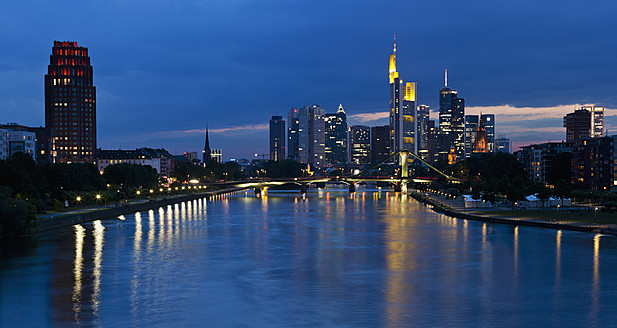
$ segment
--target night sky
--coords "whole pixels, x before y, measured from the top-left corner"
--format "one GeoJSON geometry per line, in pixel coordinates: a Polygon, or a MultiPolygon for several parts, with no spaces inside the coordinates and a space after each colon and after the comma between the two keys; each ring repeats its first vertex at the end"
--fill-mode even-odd
{"type": "Polygon", "coordinates": [[[331,113],[342,103],[352,124],[387,125],[388,95],[388,57],[392,51],[393,34],[397,34],[397,66],[403,81],[417,81],[419,102],[438,109],[438,93],[443,84],[443,70],[448,68],[449,86],[466,99],[467,113],[496,113],[496,134],[505,134],[517,146],[565,139],[562,117],[582,104],[606,105],[605,122],[610,134],[617,134],[617,3],[610,1],[483,1],[320,1],[166,0],[46,1],[19,0],[0,3],[0,121],[35,126],[44,125],[44,78],[54,40],[72,41],[89,48],[97,95],[98,146],[105,149],[165,148],[175,154],[203,149],[205,122],[210,128],[211,147],[223,149],[224,158],[253,158],[255,153],[268,153],[268,122],[271,115],[286,115],[290,107],[318,104],[331,113]]]}

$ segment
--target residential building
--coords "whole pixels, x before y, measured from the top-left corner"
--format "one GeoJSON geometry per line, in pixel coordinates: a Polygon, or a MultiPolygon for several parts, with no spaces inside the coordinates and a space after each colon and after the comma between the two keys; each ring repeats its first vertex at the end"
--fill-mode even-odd
{"type": "Polygon", "coordinates": [[[22,130],[13,130],[0,128],[0,159],[6,159],[18,152],[29,154],[36,162],[36,134],[33,132],[22,130]]]}
{"type": "Polygon", "coordinates": [[[553,166],[553,160],[556,155],[562,152],[572,152],[572,143],[568,142],[548,142],[546,143],[529,145],[521,148],[521,150],[516,152],[517,159],[519,160],[524,167],[530,180],[538,183],[547,184],[547,172],[551,170],[553,166]]]}
{"type": "Polygon", "coordinates": [[[591,135],[591,112],[585,109],[579,109],[571,113],[567,114],[564,118],[563,122],[566,129],[566,140],[569,142],[575,142],[580,139],[589,138],[591,135]]]}
{"type": "Polygon", "coordinates": [[[589,189],[597,191],[607,191],[614,187],[614,146],[615,139],[612,137],[599,137],[595,138],[582,138],[575,141],[573,145],[572,158],[572,182],[580,188],[589,189]]]}
{"type": "Polygon", "coordinates": [[[173,171],[174,165],[173,156],[163,149],[142,148],[134,150],[107,150],[97,149],[97,163],[98,169],[102,174],[107,166],[117,164],[126,163],[151,166],[156,170],[160,178],[169,178],[173,171]]]}
{"type": "Polygon", "coordinates": [[[96,158],[97,135],[96,130],[96,91],[93,81],[93,71],[88,53],[88,48],[79,46],[74,42],[66,42],[54,41],[47,74],[45,76],[45,121],[46,127],[49,131],[52,142],[51,157],[51,162],[71,162],[94,163],[96,158]]]}

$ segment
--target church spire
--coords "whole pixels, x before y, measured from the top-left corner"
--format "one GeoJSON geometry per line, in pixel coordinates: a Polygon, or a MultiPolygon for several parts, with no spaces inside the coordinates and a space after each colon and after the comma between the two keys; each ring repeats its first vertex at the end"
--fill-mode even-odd
{"type": "Polygon", "coordinates": [[[209,143],[208,131],[208,127],[206,123],[205,138],[205,144],[203,152],[202,161],[202,162],[206,167],[209,163],[211,158],[211,151],[209,143]]]}

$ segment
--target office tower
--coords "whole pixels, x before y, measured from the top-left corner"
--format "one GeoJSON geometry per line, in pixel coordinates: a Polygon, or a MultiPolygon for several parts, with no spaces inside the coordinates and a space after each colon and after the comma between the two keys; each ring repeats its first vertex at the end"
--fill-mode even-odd
{"type": "Polygon", "coordinates": [[[313,105],[300,108],[292,108],[289,115],[290,127],[288,132],[289,150],[288,157],[302,163],[307,163],[314,167],[323,167],[325,158],[325,134],[324,109],[317,105],[313,105]]]}
{"type": "Polygon", "coordinates": [[[269,137],[270,143],[270,160],[279,161],[285,158],[285,120],[283,120],[282,116],[272,116],[270,123],[270,133],[269,137]]]}
{"type": "Polygon", "coordinates": [[[362,165],[366,164],[370,164],[371,160],[370,148],[371,142],[370,133],[370,129],[368,126],[360,125],[355,125],[350,127],[349,132],[349,142],[350,164],[358,164],[362,165]]]}
{"type": "Polygon", "coordinates": [[[325,152],[326,164],[331,165],[336,165],[345,164],[347,161],[347,125],[346,114],[341,103],[336,113],[325,114],[325,152]]]}
{"type": "Polygon", "coordinates": [[[604,127],[604,106],[586,105],[588,106],[582,106],[581,109],[589,111],[591,116],[590,137],[603,137],[604,127]]]}
{"type": "Polygon", "coordinates": [[[495,118],[494,114],[481,114],[481,117],[480,117],[483,129],[486,133],[486,144],[487,152],[491,153],[495,152],[495,118]]]}
{"type": "Polygon", "coordinates": [[[204,148],[202,152],[202,162],[204,166],[206,166],[210,163],[211,157],[211,149],[209,143],[208,128],[206,125],[205,138],[205,143],[204,148]]]}
{"type": "Polygon", "coordinates": [[[469,158],[473,153],[475,149],[476,141],[477,134],[479,125],[479,115],[465,115],[465,158],[469,158]]]}
{"type": "Polygon", "coordinates": [[[496,152],[512,153],[511,152],[511,144],[510,139],[503,137],[505,136],[501,136],[495,140],[495,146],[496,152]]]}
{"type": "Polygon", "coordinates": [[[299,161],[299,108],[292,108],[289,113],[287,122],[288,126],[287,152],[288,150],[287,158],[292,160],[299,161]]]}
{"type": "Polygon", "coordinates": [[[438,160],[439,150],[439,142],[440,138],[439,129],[436,125],[436,121],[429,119],[427,123],[427,129],[428,133],[427,140],[427,151],[420,151],[420,157],[424,160],[430,162],[434,162],[438,160]]]}
{"type": "Polygon", "coordinates": [[[447,84],[447,69],[445,72],[445,86],[440,91],[440,98],[439,125],[440,141],[438,153],[439,159],[446,159],[449,163],[453,163],[463,159],[465,154],[464,129],[465,131],[464,112],[465,105],[464,98],[459,98],[457,91],[449,88],[447,84]]]}
{"type": "Polygon", "coordinates": [[[564,118],[563,122],[566,129],[566,140],[569,142],[574,142],[580,139],[590,137],[591,129],[591,112],[584,109],[576,110],[572,113],[567,114],[564,118]]]}
{"type": "Polygon", "coordinates": [[[371,156],[371,164],[376,164],[387,159],[391,155],[390,146],[390,128],[387,124],[386,126],[376,126],[371,128],[371,142],[370,146],[371,156]]]}
{"type": "Polygon", "coordinates": [[[93,84],[93,71],[88,54],[88,48],[78,46],[76,42],[66,42],[54,41],[47,74],[45,76],[45,123],[50,132],[50,136],[52,140],[51,161],[56,162],[84,162],[95,163],[97,141],[96,136],[96,90],[93,84]]]}
{"type": "Polygon", "coordinates": [[[417,130],[418,150],[418,154],[423,150],[427,150],[428,144],[428,121],[430,118],[430,107],[427,105],[419,105],[417,113],[417,130]]]}
{"type": "Polygon", "coordinates": [[[416,120],[417,102],[416,98],[417,82],[408,82],[405,86],[396,69],[396,43],[394,43],[393,53],[390,57],[389,66],[390,96],[390,116],[391,150],[393,153],[403,149],[407,149],[415,153],[417,152],[416,131],[416,120]]]}

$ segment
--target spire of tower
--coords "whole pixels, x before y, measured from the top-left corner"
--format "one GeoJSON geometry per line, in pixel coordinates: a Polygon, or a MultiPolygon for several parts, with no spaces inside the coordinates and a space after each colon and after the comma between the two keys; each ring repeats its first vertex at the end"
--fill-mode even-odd
{"type": "Polygon", "coordinates": [[[202,156],[202,162],[204,166],[207,166],[209,164],[211,157],[211,151],[209,143],[208,129],[208,125],[206,123],[205,138],[205,144],[202,156]]]}
{"type": "Polygon", "coordinates": [[[341,103],[338,108],[337,113],[345,113],[345,112],[341,103]]]}
{"type": "Polygon", "coordinates": [[[396,54],[396,34],[394,34],[394,41],[393,54],[396,54]]]}
{"type": "Polygon", "coordinates": [[[448,85],[447,68],[446,70],[445,68],[445,87],[449,86],[448,85]]]}

